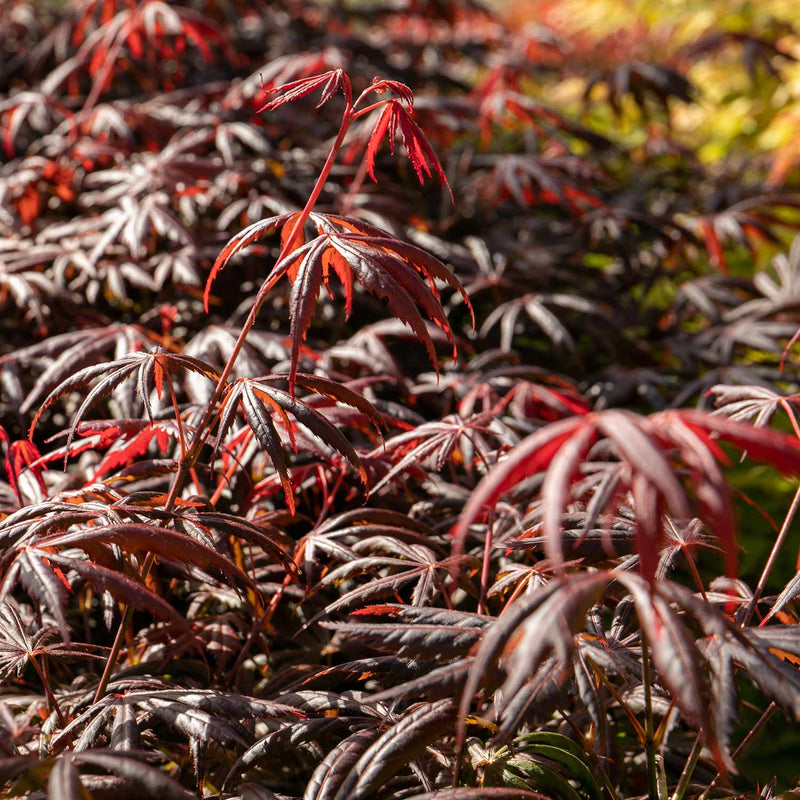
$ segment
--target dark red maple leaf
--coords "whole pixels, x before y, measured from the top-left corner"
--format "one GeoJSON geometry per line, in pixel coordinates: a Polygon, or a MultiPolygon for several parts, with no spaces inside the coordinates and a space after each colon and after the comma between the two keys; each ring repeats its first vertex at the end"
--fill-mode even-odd
{"type": "Polygon", "coordinates": [[[407,110],[400,100],[392,99],[385,103],[370,136],[365,155],[367,170],[372,180],[377,180],[374,173],[375,157],[384,138],[388,138],[391,153],[394,153],[394,144],[399,135],[405,147],[412,165],[421,184],[423,184],[425,176],[432,177],[432,168],[449,192],[452,202],[453,198],[452,190],[442,167],[430,143],[424,133],[411,116],[412,104],[407,110]]]}
{"type": "Polygon", "coordinates": [[[357,219],[313,212],[307,217],[319,233],[316,238],[306,240],[304,231],[297,231],[298,214],[285,214],[264,219],[249,226],[233,237],[217,258],[209,276],[203,297],[208,310],[211,285],[218,274],[236,254],[256,241],[280,229],[287,254],[275,264],[262,286],[262,293],[267,291],[285,274],[293,283],[290,300],[291,337],[292,343],[290,385],[294,382],[302,342],[309,328],[317,297],[323,283],[330,293],[330,274],[336,274],[344,288],[347,315],[351,312],[354,280],[358,281],[367,291],[386,301],[391,312],[409,326],[426,347],[432,363],[437,364],[435,349],[419,309],[446,333],[455,350],[453,335],[440,301],[435,280],[441,280],[460,292],[471,311],[469,300],[461,285],[447,266],[424,250],[395,238],[385,231],[357,219]]]}

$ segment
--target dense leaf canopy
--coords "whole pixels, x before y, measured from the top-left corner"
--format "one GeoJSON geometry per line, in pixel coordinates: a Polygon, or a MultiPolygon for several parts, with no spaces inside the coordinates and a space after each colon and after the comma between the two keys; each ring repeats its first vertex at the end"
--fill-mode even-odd
{"type": "Polygon", "coordinates": [[[771,797],[792,789],[800,712],[800,578],[790,535],[799,500],[800,150],[800,41],[793,2],[612,0],[328,2],[253,0],[8,0],[0,4],[0,676],[0,795],[49,799],[129,797],[330,800],[592,800],[771,797]]]}

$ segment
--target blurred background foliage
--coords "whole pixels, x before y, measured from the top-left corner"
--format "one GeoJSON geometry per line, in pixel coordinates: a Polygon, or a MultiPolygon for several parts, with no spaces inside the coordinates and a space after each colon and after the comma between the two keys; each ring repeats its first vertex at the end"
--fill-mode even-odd
{"type": "MultiPolygon", "coordinates": [[[[506,11],[518,26],[537,20],[563,35],[570,42],[570,56],[578,63],[589,62],[600,70],[638,61],[664,64],[684,74],[695,88],[693,103],[675,103],[668,116],[662,116],[659,122],[671,126],[671,134],[709,163],[724,159],[759,156],[772,186],[784,185],[800,161],[800,142],[796,134],[800,113],[800,37],[796,28],[798,5],[792,0],[696,0],[562,0],[511,0],[506,11]]],[[[645,143],[648,131],[641,123],[641,111],[630,96],[622,102],[620,115],[607,103],[593,103],[583,114],[601,131],[613,130],[630,144],[645,143]]],[[[578,112],[584,104],[585,78],[576,76],[551,87],[552,99],[578,112]]],[[[603,97],[602,91],[594,91],[592,99],[603,97]]]]}

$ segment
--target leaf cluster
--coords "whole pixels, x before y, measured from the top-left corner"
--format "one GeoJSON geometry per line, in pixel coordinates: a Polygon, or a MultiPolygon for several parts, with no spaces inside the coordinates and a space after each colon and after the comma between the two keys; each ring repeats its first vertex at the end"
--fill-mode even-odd
{"type": "Polygon", "coordinates": [[[629,50],[584,33],[547,8],[529,26],[471,0],[411,0],[401,3],[80,0],[30,4],[14,0],[0,5],[0,301],[0,792],[15,797],[302,798],[306,800],[478,800],[756,797],[761,776],[749,774],[742,756],[760,732],[800,721],[800,577],[776,579],[800,496],[762,508],[757,531],[738,530],[748,499],[735,487],[739,459],[767,466],[777,489],[800,475],[797,356],[800,280],[797,176],[748,151],[710,164],[675,125],[679,114],[704,102],[684,61],[712,64],[731,43],[746,49],[743,70],[756,80],[758,58],[789,63],[788,32],[705,31],[660,62],[645,31],[629,50]],[[773,549],[755,575],[739,574],[740,548],[758,539],[773,549]]]}

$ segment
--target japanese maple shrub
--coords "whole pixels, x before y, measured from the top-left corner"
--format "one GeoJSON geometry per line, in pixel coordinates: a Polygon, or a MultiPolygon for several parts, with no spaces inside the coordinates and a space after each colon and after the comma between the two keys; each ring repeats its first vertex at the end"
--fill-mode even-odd
{"type": "Polygon", "coordinates": [[[0,170],[0,759],[3,796],[65,798],[119,796],[417,800],[764,797],[792,787],[787,770],[759,771],[748,751],[770,752],[761,731],[793,730],[800,713],[799,573],[782,563],[800,496],[800,429],[796,417],[800,247],[789,238],[798,221],[792,150],[732,139],[717,152],[698,137],[703,73],[741,47],[745,64],[729,63],[731,97],[760,111],[765,128],[793,112],[793,30],[776,15],[769,25],[738,9],[745,33],[673,21],[670,36],[629,23],[613,0],[605,0],[618,31],[581,30],[570,1],[537,4],[535,25],[517,5],[502,15],[470,0],[379,4],[96,0],[14,2],[0,7],[0,133],[5,160],[0,170]],[[770,89],[775,109],[757,105],[770,89]]]}

